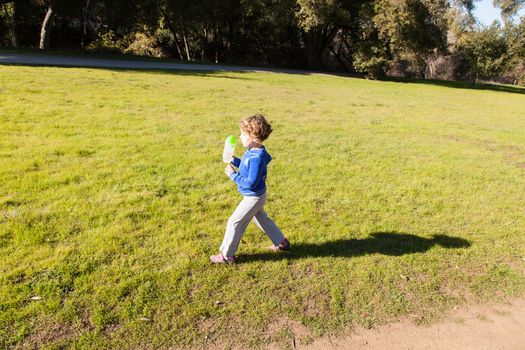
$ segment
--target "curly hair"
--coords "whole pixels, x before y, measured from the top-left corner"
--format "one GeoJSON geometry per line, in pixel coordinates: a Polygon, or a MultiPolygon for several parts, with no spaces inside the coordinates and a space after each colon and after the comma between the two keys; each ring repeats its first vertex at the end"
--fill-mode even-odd
{"type": "Polygon", "coordinates": [[[262,142],[268,138],[273,130],[272,129],[270,124],[266,121],[265,117],[261,114],[255,114],[244,119],[240,121],[240,127],[242,131],[243,131],[251,137],[260,142],[262,142]]]}

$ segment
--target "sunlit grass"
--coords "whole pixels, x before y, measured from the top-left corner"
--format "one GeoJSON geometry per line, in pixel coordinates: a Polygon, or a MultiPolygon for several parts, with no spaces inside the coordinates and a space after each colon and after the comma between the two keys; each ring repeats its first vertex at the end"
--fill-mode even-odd
{"type": "Polygon", "coordinates": [[[258,73],[177,73],[115,70],[40,68],[0,66],[0,347],[131,348],[159,348],[198,346],[263,346],[273,341],[288,346],[292,335],[300,342],[357,325],[374,326],[408,314],[420,322],[428,322],[457,303],[493,300],[523,294],[525,258],[525,94],[424,84],[368,81],[334,76],[258,73]],[[265,113],[275,129],[266,145],[274,159],[269,168],[267,210],[295,246],[290,254],[269,254],[269,240],[252,224],[241,242],[239,265],[223,267],[210,266],[208,257],[219,249],[227,219],[240,199],[232,182],[223,174],[222,147],[225,136],[238,132],[238,120],[253,112],[265,113]]]}

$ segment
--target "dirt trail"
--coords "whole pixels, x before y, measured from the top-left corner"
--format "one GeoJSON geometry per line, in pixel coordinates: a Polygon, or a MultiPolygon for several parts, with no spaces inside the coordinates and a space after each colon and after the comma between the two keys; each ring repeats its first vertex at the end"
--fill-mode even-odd
{"type": "Polygon", "coordinates": [[[423,349],[456,349],[467,350],[472,349],[481,350],[485,349],[520,350],[525,350],[525,299],[518,299],[508,304],[480,305],[461,308],[450,313],[445,320],[428,326],[418,326],[409,320],[405,320],[372,329],[356,329],[349,335],[334,339],[328,338],[321,338],[308,345],[297,344],[297,349],[323,350],[336,349],[364,349],[368,350],[379,349],[412,349],[416,350],[423,349]]]}

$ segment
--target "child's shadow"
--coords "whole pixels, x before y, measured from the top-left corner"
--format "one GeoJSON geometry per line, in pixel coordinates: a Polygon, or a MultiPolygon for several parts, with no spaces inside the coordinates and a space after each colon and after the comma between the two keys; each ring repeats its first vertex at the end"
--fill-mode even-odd
{"type": "Polygon", "coordinates": [[[285,253],[272,253],[274,252],[239,255],[239,262],[264,261],[287,259],[299,259],[311,257],[352,257],[370,254],[379,254],[395,256],[425,252],[435,245],[438,245],[445,248],[466,248],[470,246],[470,242],[465,239],[457,237],[453,237],[442,234],[432,235],[432,238],[425,238],[410,234],[394,232],[375,232],[365,239],[344,239],[315,244],[316,243],[296,243],[292,242],[292,247],[290,251],[285,253]]]}

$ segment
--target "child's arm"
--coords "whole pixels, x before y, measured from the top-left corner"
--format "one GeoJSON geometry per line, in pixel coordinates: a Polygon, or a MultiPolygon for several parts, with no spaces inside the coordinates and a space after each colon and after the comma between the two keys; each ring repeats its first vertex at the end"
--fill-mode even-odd
{"type": "Polygon", "coordinates": [[[239,168],[241,160],[241,159],[238,158],[234,156],[233,157],[230,163],[236,167],[239,168]]]}
{"type": "Polygon", "coordinates": [[[237,184],[243,187],[252,189],[256,187],[259,181],[264,167],[262,163],[261,158],[250,158],[248,161],[248,176],[244,177],[237,172],[232,172],[229,177],[237,184]]]}

